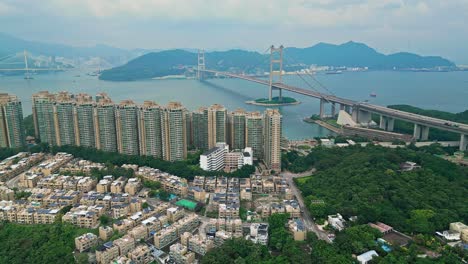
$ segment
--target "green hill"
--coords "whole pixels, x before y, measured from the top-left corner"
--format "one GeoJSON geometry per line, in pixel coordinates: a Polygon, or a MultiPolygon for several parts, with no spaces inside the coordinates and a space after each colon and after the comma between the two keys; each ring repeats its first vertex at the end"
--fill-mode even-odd
{"type": "MultiPolygon", "coordinates": [[[[103,71],[100,77],[101,80],[122,81],[128,81],[173,75],[184,74],[190,68],[196,65],[197,61],[197,54],[184,50],[170,50],[146,54],[133,60],[122,66],[103,71]]],[[[259,53],[240,50],[229,50],[231,51],[215,52],[206,53],[206,67],[210,69],[217,69],[223,71],[234,70],[249,71],[258,68],[264,69],[266,66],[265,58],[259,53]]]]}

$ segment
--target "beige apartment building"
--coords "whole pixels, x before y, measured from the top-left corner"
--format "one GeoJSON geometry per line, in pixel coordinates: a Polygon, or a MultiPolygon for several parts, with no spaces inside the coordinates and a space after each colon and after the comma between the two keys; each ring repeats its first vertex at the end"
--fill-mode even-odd
{"type": "Polygon", "coordinates": [[[214,148],[218,142],[227,143],[227,130],[226,126],[227,122],[227,111],[223,105],[215,104],[207,108],[207,116],[208,128],[207,133],[208,131],[208,149],[214,148]]]}
{"type": "Polygon", "coordinates": [[[87,233],[75,238],[75,247],[78,252],[83,252],[97,245],[98,241],[98,237],[94,234],[90,233],[87,233]]]}
{"type": "Polygon", "coordinates": [[[96,250],[96,259],[97,263],[104,264],[110,264],[112,261],[113,260],[119,256],[119,248],[115,245],[111,245],[113,246],[103,246],[96,250]]]}
{"type": "Polygon", "coordinates": [[[145,264],[150,263],[153,259],[150,248],[146,245],[142,244],[143,245],[138,245],[136,248],[129,252],[128,256],[134,264],[145,264]]]}
{"type": "Polygon", "coordinates": [[[118,239],[114,240],[113,244],[119,248],[119,255],[125,255],[129,252],[135,248],[135,239],[128,235],[125,236],[118,239]]]}

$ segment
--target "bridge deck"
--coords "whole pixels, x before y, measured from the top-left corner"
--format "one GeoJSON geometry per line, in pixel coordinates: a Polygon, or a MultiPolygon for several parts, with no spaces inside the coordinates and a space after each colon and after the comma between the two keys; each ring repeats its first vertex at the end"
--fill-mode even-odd
{"type": "MultiPolygon", "coordinates": [[[[381,106],[366,103],[362,103],[355,101],[331,95],[310,90],[283,84],[274,84],[273,87],[282,89],[307,96],[326,100],[327,102],[338,103],[344,105],[356,107],[362,110],[371,112],[398,119],[432,127],[444,130],[468,135],[468,125],[436,118],[429,117],[417,114],[396,110],[381,106]]],[[[204,72],[241,79],[269,86],[269,81],[256,78],[249,76],[217,71],[213,70],[205,69],[204,72]]]]}

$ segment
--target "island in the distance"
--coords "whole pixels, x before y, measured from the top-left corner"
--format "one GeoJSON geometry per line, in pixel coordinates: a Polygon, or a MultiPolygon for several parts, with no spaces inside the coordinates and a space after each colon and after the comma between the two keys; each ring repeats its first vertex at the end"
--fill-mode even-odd
{"type": "Polygon", "coordinates": [[[300,102],[293,98],[289,97],[273,97],[271,101],[267,98],[262,98],[251,101],[246,101],[247,104],[257,105],[262,106],[278,106],[295,105],[300,104],[300,102]]]}

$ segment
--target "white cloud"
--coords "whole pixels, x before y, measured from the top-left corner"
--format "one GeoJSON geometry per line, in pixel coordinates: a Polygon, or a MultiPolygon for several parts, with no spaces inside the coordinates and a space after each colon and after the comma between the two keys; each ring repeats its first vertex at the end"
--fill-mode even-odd
{"type": "Polygon", "coordinates": [[[216,0],[49,0],[49,5],[61,10],[64,16],[92,16],[99,19],[122,18],[129,17],[162,21],[166,20],[180,22],[205,21],[226,21],[247,24],[309,26],[318,27],[341,26],[356,26],[377,25],[383,22],[411,22],[417,23],[431,17],[432,11],[436,11],[443,5],[446,9],[456,7],[468,8],[468,2],[464,0],[451,0],[449,5],[446,1],[386,0],[298,0],[226,0],[222,1],[216,0]]]}
{"type": "Polygon", "coordinates": [[[16,11],[15,7],[5,2],[0,2],[0,15],[11,15],[16,11]]]}
{"type": "Polygon", "coordinates": [[[322,41],[338,43],[352,40],[365,42],[383,50],[392,51],[424,47],[423,53],[441,54],[440,50],[446,49],[447,54],[468,54],[466,47],[461,44],[468,42],[468,28],[465,21],[468,16],[468,0],[39,0],[0,0],[0,24],[12,24],[4,31],[39,40],[52,40],[66,43],[91,44],[101,42],[129,47],[141,46],[148,47],[202,46],[215,48],[239,46],[260,48],[272,42],[306,46],[322,41]],[[23,21],[36,21],[31,24],[23,21]]]}

